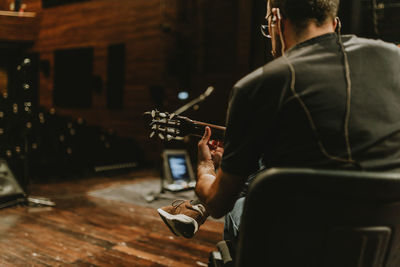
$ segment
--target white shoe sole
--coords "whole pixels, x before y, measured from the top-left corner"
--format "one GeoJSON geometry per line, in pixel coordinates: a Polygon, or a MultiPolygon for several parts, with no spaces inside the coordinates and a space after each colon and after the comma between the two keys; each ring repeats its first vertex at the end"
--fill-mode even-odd
{"type": "Polygon", "coordinates": [[[176,236],[182,236],[186,238],[192,238],[194,235],[198,230],[198,224],[196,220],[186,215],[182,214],[173,215],[159,208],[157,210],[160,216],[163,220],[164,222],[176,236]]]}

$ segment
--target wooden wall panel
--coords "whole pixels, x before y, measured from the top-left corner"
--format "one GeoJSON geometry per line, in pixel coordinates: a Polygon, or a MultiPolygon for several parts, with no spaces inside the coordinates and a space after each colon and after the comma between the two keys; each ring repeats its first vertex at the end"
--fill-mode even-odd
{"type": "MultiPolygon", "coordinates": [[[[37,12],[41,11],[42,7],[42,1],[40,0],[23,0],[22,3],[23,3],[24,11],[33,12],[37,12]]],[[[10,11],[10,7],[12,7],[12,2],[13,4],[15,0],[0,0],[0,10],[5,10],[10,11]]]]}
{"type": "MultiPolygon", "coordinates": [[[[236,31],[237,1],[225,0],[218,1],[176,0],[92,0],[87,2],[65,5],[41,10],[42,16],[41,29],[33,50],[39,52],[41,60],[50,62],[50,75],[40,74],[40,104],[49,108],[53,106],[54,50],[84,47],[94,47],[94,75],[101,77],[103,84],[103,91],[94,91],[92,109],[57,109],[58,113],[74,117],[83,116],[88,123],[115,129],[118,135],[133,137],[141,144],[149,159],[158,160],[161,149],[160,141],[148,141],[148,131],[142,119],[142,113],[153,108],[155,104],[149,92],[149,86],[160,85],[165,87],[166,100],[164,104],[166,110],[173,111],[183,104],[176,96],[179,89],[189,90],[191,98],[196,97],[210,85],[218,87],[211,103],[216,103],[188,113],[196,118],[220,123],[224,123],[228,92],[237,78],[234,73],[236,60],[235,56],[237,35],[236,31]],[[126,47],[125,71],[124,108],[120,110],[108,110],[106,106],[106,96],[105,87],[107,79],[107,46],[123,42],[126,47]],[[188,72],[186,65],[192,66],[188,72]],[[208,55],[208,59],[203,58],[208,55]]],[[[28,0],[27,5],[33,9],[41,8],[41,0],[28,0]]]]}
{"type": "MultiPolygon", "coordinates": [[[[253,18],[260,16],[254,11],[256,0],[111,0],[94,0],[45,9],[41,9],[41,0],[24,0],[26,11],[34,11],[40,13],[42,18],[39,36],[32,50],[40,52],[40,59],[50,64],[50,74],[40,73],[40,104],[46,107],[53,107],[53,84],[54,50],[87,47],[94,47],[94,69],[93,74],[100,77],[103,83],[103,91],[93,91],[92,109],[57,109],[60,113],[74,117],[83,116],[89,123],[115,129],[119,135],[135,138],[146,152],[148,159],[157,160],[162,147],[158,140],[149,141],[147,136],[149,132],[142,119],[142,113],[155,107],[155,103],[150,94],[149,87],[157,84],[165,88],[164,109],[172,112],[185,103],[177,99],[178,90],[188,90],[191,99],[198,96],[210,85],[215,86],[215,92],[201,105],[199,110],[189,110],[184,114],[194,119],[224,125],[229,93],[234,83],[253,68],[255,60],[266,53],[268,49],[258,52],[261,46],[254,43],[255,37],[259,35],[258,25],[253,18]],[[122,110],[108,110],[106,105],[107,59],[107,49],[109,45],[124,43],[126,48],[124,97],[122,110]]],[[[7,7],[12,0],[0,0],[0,7],[7,7]]]]}
{"type": "Polygon", "coordinates": [[[96,46],[102,44],[118,43],[130,40],[156,39],[159,35],[159,26],[160,22],[159,9],[159,1],[152,0],[142,1],[136,1],[122,0],[118,1],[100,0],[76,4],[72,4],[42,10],[44,14],[39,40],[35,46],[41,50],[66,48],[80,46],[96,46]]]}
{"type": "MultiPolygon", "coordinates": [[[[34,0],[25,0],[21,1],[26,5],[26,11],[36,12],[40,12],[42,9],[42,1],[34,0]]],[[[7,0],[9,2],[14,0],[7,0]]]]}
{"type": "Polygon", "coordinates": [[[24,13],[5,11],[0,11],[0,40],[8,42],[8,41],[25,42],[32,42],[37,39],[39,26],[40,19],[39,15],[34,12],[24,12],[24,13]]]}
{"type": "Polygon", "coordinates": [[[81,116],[85,118],[89,124],[93,124],[115,129],[119,135],[132,137],[141,143],[147,140],[147,130],[143,124],[141,116],[143,112],[153,107],[147,88],[154,83],[163,84],[165,60],[164,41],[159,27],[161,23],[160,0],[143,0],[139,1],[123,0],[116,1],[104,0],[94,0],[87,2],[60,6],[42,10],[42,19],[39,37],[33,49],[40,53],[41,60],[47,60],[50,64],[50,76],[46,76],[41,72],[40,97],[40,104],[49,108],[53,106],[53,80],[54,50],[82,47],[94,47],[94,75],[101,77],[103,84],[103,91],[93,93],[93,104],[91,109],[56,109],[61,114],[76,117],[81,116]],[[126,43],[126,83],[124,95],[124,109],[119,111],[108,110],[106,106],[106,96],[105,87],[107,79],[107,46],[118,43],[126,43]]]}
{"type": "MultiPolygon", "coordinates": [[[[202,105],[199,111],[188,111],[186,115],[190,115],[195,119],[200,119],[220,124],[224,124],[228,93],[234,82],[239,78],[235,73],[237,43],[237,0],[205,1],[191,0],[93,0],[81,3],[70,4],[46,9],[41,9],[41,0],[25,0],[26,10],[40,13],[42,19],[38,38],[32,50],[39,52],[41,61],[50,66],[48,73],[40,71],[40,105],[48,108],[53,107],[54,56],[55,50],[85,47],[94,47],[93,74],[101,78],[104,90],[93,92],[91,109],[55,109],[61,114],[73,117],[83,116],[88,123],[115,129],[119,135],[133,137],[141,144],[149,159],[157,159],[161,149],[160,141],[148,141],[148,131],[142,120],[142,113],[153,108],[155,104],[149,92],[149,87],[153,85],[165,86],[165,110],[174,111],[183,103],[176,98],[178,90],[188,90],[191,98],[196,97],[210,85],[216,86],[216,93],[202,105]],[[124,108],[120,110],[107,110],[105,86],[107,81],[107,46],[123,42],[126,47],[125,71],[124,108]]],[[[4,0],[1,4],[7,7],[12,0],[4,0]]],[[[241,42],[247,42],[242,37],[241,42]]]]}

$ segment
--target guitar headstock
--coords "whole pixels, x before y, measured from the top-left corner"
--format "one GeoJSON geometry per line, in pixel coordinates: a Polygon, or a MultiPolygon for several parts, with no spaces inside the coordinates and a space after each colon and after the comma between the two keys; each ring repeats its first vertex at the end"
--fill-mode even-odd
{"type": "Polygon", "coordinates": [[[150,138],[157,136],[161,139],[169,141],[174,140],[181,140],[187,135],[191,134],[191,130],[193,123],[189,118],[180,116],[173,113],[163,112],[156,110],[152,110],[143,114],[151,116],[151,121],[149,125],[151,130],[150,138]]]}

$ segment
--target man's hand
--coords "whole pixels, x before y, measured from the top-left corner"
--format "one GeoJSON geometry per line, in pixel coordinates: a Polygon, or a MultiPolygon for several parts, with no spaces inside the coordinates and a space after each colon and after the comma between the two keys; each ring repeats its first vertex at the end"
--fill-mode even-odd
{"type": "Polygon", "coordinates": [[[223,152],[223,148],[214,142],[210,142],[211,132],[210,128],[206,127],[204,135],[198,144],[198,155],[197,182],[195,190],[196,194],[205,206],[208,212],[215,218],[219,218],[225,215],[233,206],[238,195],[242,189],[247,177],[236,176],[226,173],[221,169],[216,174],[215,167],[219,167],[223,152]]]}
{"type": "Polygon", "coordinates": [[[213,140],[210,140],[211,134],[211,130],[209,127],[205,127],[205,132],[201,140],[199,141],[198,146],[198,161],[199,165],[202,164],[206,164],[206,165],[212,162],[215,170],[219,168],[224,150],[222,146],[222,142],[217,141],[213,140]]]}
{"type": "Polygon", "coordinates": [[[214,168],[217,169],[221,166],[220,165],[224,151],[223,147],[223,143],[219,141],[211,140],[208,143],[208,145],[210,149],[211,154],[214,165],[214,168]]]}

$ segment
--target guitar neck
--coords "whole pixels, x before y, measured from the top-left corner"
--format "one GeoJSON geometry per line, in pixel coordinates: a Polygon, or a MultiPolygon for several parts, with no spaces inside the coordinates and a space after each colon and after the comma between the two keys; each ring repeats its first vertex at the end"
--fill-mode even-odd
{"type": "Polygon", "coordinates": [[[149,125],[151,129],[150,138],[157,135],[160,139],[168,141],[175,140],[181,140],[188,135],[192,135],[201,137],[204,135],[205,129],[207,126],[211,128],[211,139],[218,141],[223,141],[224,139],[226,127],[221,126],[198,121],[195,121],[183,116],[177,115],[174,113],[171,114],[167,112],[160,112],[157,110],[154,110],[143,113],[150,118],[151,120],[150,125],[149,125]]]}
{"type": "Polygon", "coordinates": [[[207,123],[198,121],[193,121],[194,131],[192,134],[193,135],[201,137],[203,136],[205,129],[207,126],[211,128],[211,139],[223,141],[225,133],[226,127],[221,126],[207,123]]]}

